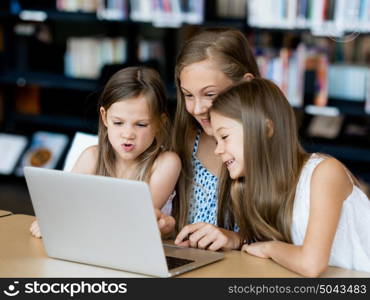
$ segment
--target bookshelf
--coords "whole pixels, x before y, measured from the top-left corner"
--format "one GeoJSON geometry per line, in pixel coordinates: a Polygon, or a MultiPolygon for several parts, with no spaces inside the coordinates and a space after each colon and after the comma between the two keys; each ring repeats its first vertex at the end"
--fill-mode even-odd
{"type": "Polygon", "coordinates": [[[175,110],[175,91],[173,76],[176,55],[183,40],[203,27],[234,27],[244,32],[252,45],[264,75],[276,81],[287,94],[299,116],[300,131],[304,145],[310,151],[325,151],[346,162],[355,165],[362,161],[370,166],[370,142],[366,136],[370,109],[370,70],[370,48],[370,15],[356,12],[370,11],[370,0],[346,1],[352,3],[352,22],[342,22],[349,10],[343,0],[228,0],[180,1],[124,0],[108,1],[110,6],[104,5],[107,1],[93,0],[66,1],[54,0],[0,0],[0,88],[2,108],[0,108],[0,132],[23,134],[30,138],[35,131],[49,130],[66,134],[71,138],[77,130],[96,134],[96,102],[103,85],[111,74],[122,66],[140,63],[154,66],[164,78],[170,99],[170,112],[175,110]],[[343,117],[337,136],[331,139],[311,136],[307,129],[314,118],[329,112],[343,117]],[[25,109],[18,111],[19,91],[28,87],[35,87],[38,98],[31,114],[25,109]],[[347,88],[340,78],[352,78],[355,70],[362,80],[354,80],[364,88],[362,95],[357,87],[344,94],[339,88],[347,88]],[[83,48],[108,53],[102,61],[96,63],[93,71],[86,69],[98,54],[91,50],[80,56],[83,48]],[[323,78],[330,78],[341,73],[334,88],[323,78]],[[357,127],[362,133],[350,135],[348,128],[357,127]],[[353,33],[357,34],[353,40],[344,40],[353,33]],[[77,70],[70,67],[71,61],[81,62],[72,64],[77,70]],[[163,6],[149,6],[155,2],[163,6]],[[311,64],[311,68],[307,69],[307,59],[311,64]],[[120,57],[114,56],[114,52],[120,52],[120,57]],[[317,86],[325,87],[321,91],[317,86]],[[122,45],[115,49],[117,43],[122,45]]]}

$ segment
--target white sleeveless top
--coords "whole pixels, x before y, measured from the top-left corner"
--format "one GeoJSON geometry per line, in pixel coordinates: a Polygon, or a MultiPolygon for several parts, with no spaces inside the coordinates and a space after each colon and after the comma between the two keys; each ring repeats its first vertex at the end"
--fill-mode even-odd
{"type": "MultiPolygon", "coordinates": [[[[370,201],[367,197],[358,187],[354,185],[352,192],[343,203],[342,210],[337,230],[332,247],[329,261],[329,265],[356,270],[370,272],[370,201]]],[[[326,158],[313,154],[303,167],[297,187],[294,202],[291,234],[294,245],[302,245],[304,240],[305,235],[308,222],[310,207],[310,185],[312,174],[317,165],[326,158]]]]}

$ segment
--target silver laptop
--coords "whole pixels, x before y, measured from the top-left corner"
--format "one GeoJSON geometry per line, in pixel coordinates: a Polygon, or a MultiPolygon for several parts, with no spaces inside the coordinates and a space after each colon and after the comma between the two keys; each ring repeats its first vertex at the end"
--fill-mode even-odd
{"type": "Polygon", "coordinates": [[[42,233],[44,246],[48,256],[56,258],[160,277],[170,277],[222,259],[224,255],[222,253],[190,248],[182,248],[171,245],[163,245],[157,223],[148,185],[144,182],[127,180],[98,176],[86,175],[32,167],[25,167],[24,171],[34,210],[42,233]]]}

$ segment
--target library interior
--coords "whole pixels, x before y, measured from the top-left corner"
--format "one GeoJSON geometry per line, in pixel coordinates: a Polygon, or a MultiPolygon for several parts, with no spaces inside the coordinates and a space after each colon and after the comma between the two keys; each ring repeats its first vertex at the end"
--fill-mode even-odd
{"type": "MultiPolygon", "coordinates": [[[[29,166],[55,170],[70,171],[82,149],[98,143],[99,113],[98,102],[108,81],[117,71],[130,66],[146,66],[156,69],[163,81],[165,87],[170,121],[174,122],[178,95],[175,70],[178,55],[186,41],[208,28],[233,28],[241,32],[249,42],[261,76],[275,83],[287,98],[296,118],[300,143],[308,153],[325,153],[341,161],[357,179],[361,189],[370,199],[370,0],[118,0],[0,0],[0,244],[4,245],[0,260],[7,262],[1,267],[0,277],[57,277],[80,276],[112,277],[133,276],[120,271],[53,260],[46,256],[43,246],[44,239],[31,239],[30,224],[35,224],[35,213],[23,168],[29,166]]],[[[242,251],[225,251],[225,259],[205,268],[185,273],[184,277],[296,277],[297,273],[282,267],[270,260],[260,260],[242,251]]],[[[330,265],[321,277],[369,277],[369,273],[360,273],[330,265]]],[[[247,246],[247,239],[242,238],[235,249],[247,246]]],[[[171,201],[179,189],[171,187],[171,201]]],[[[161,233],[156,232],[162,250],[161,233]]],[[[195,139],[194,150],[200,138],[200,133],[195,139]]],[[[162,154],[164,142],[157,147],[162,154]]],[[[95,207],[89,203],[80,207],[95,207]]],[[[113,214],[108,213],[104,218],[109,219],[113,214]]],[[[234,229],[241,224],[233,223],[234,229]]],[[[65,175],[79,175],[59,172],[65,175]]]]}
{"type": "Polygon", "coordinates": [[[176,56],[183,42],[204,28],[215,27],[229,27],[238,29],[244,33],[252,47],[262,76],[273,80],[287,96],[296,114],[301,142],[308,152],[324,152],[342,161],[360,181],[365,191],[370,183],[370,0],[292,0],[209,0],[185,1],[117,0],[113,1],[95,0],[1,0],[0,8],[0,209],[17,214],[34,214],[22,170],[27,165],[63,170],[68,152],[77,133],[83,133],[87,137],[94,137],[97,133],[98,112],[97,101],[104,85],[113,73],[126,66],[145,65],[155,68],[164,79],[172,118],[176,105],[176,92],[174,77],[176,56]]]}

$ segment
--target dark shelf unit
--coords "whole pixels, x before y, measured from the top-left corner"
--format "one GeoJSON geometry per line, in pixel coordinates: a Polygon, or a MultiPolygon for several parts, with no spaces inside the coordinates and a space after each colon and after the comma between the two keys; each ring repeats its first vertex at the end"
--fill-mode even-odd
{"type": "MultiPolygon", "coordinates": [[[[22,49],[16,49],[17,42],[24,46],[27,44],[26,38],[22,37],[17,41],[11,39],[13,26],[18,23],[46,24],[52,26],[68,27],[69,30],[77,29],[82,25],[88,28],[102,25],[108,36],[120,34],[122,29],[127,33],[128,47],[128,64],[136,64],[137,37],[143,32],[147,30],[157,38],[157,33],[161,32],[158,37],[165,46],[166,65],[160,67],[165,79],[170,101],[170,111],[174,112],[176,101],[175,90],[173,80],[173,72],[176,54],[178,50],[177,42],[182,30],[186,27],[195,27],[194,31],[207,27],[232,27],[241,30],[247,34],[259,34],[269,32],[273,34],[275,39],[281,42],[281,36],[286,33],[296,35],[308,34],[310,29],[251,28],[245,18],[220,18],[215,15],[215,1],[210,0],[206,1],[205,20],[203,24],[194,26],[184,24],[183,28],[154,28],[150,23],[142,22],[134,22],[130,20],[114,21],[98,19],[95,13],[73,12],[62,12],[55,9],[55,0],[44,1],[52,4],[41,10],[46,14],[46,20],[42,23],[21,20],[20,12],[12,13],[8,10],[0,10],[0,22],[7,33],[6,38],[10,38],[10,46],[16,54],[9,55],[0,55],[0,61],[4,66],[0,73],[0,85],[9,92],[4,93],[6,98],[11,99],[15,89],[27,85],[35,85],[41,88],[54,90],[63,89],[70,92],[84,92],[87,98],[90,94],[98,94],[105,81],[101,78],[96,80],[80,79],[67,77],[60,72],[54,73],[28,69],[27,59],[22,58],[18,61],[12,61],[11,57],[22,55],[22,49]]],[[[48,128],[53,128],[68,132],[86,129],[93,132],[95,124],[90,116],[44,114],[36,115],[26,115],[12,112],[11,104],[7,102],[6,107],[7,122],[0,124],[0,131],[13,130],[13,126],[8,121],[11,116],[12,122],[24,126],[28,124],[48,128]]],[[[349,138],[330,140],[309,138],[301,127],[301,133],[304,145],[308,151],[320,151],[325,152],[345,161],[362,162],[369,165],[370,171],[370,141],[360,139],[353,142],[349,138]]],[[[336,107],[343,116],[350,118],[370,118],[365,111],[363,102],[345,101],[338,99],[330,99],[328,106],[336,107]]],[[[36,7],[32,8],[32,1],[23,3],[30,3],[31,7],[25,7],[25,10],[40,10],[36,7]]],[[[306,120],[305,106],[299,109],[306,120]]],[[[307,126],[308,122],[303,122],[303,127],[307,126]]]]}
{"type": "Polygon", "coordinates": [[[4,72],[0,73],[0,82],[5,84],[22,86],[29,85],[36,85],[45,88],[59,88],[72,89],[84,91],[92,91],[97,90],[100,86],[98,80],[83,79],[67,77],[63,75],[50,73],[32,72],[21,72],[12,71],[8,72],[4,72]]]}

